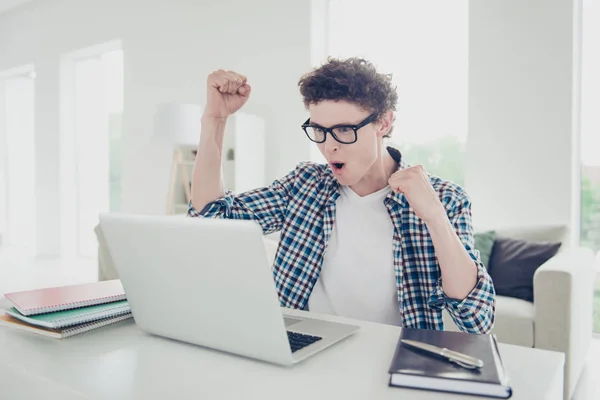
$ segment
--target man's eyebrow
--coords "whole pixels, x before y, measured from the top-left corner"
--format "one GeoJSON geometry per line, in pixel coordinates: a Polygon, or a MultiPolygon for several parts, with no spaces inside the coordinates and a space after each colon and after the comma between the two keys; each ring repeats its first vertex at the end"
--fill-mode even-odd
{"type": "Polygon", "coordinates": [[[354,123],[345,122],[336,124],[329,127],[326,127],[309,119],[309,124],[315,126],[322,128],[332,128],[344,126],[354,126],[358,124],[352,124],[354,123]]]}

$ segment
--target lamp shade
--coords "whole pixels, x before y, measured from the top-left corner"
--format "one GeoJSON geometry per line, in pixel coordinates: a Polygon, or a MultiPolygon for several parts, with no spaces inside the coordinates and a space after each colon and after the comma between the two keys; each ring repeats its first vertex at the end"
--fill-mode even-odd
{"type": "Polygon", "coordinates": [[[161,103],[157,105],[154,117],[154,123],[153,136],[158,140],[177,145],[195,145],[199,142],[201,127],[201,119],[203,111],[203,107],[196,104],[168,103],[161,103]]]}

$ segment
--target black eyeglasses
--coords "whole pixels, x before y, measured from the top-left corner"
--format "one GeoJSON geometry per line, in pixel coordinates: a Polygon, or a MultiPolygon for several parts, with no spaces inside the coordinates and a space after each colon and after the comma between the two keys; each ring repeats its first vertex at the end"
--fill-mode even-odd
{"type": "Polygon", "coordinates": [[[322,143],[326,141],[327,133],[330,133],[333,138],[340,143],[345,144],[350,144],[357,141],[357,131],[361,128],[376,120],[378,115],[375,112],[357,125],[337,125],[330,128],[326,128],[318,125],[314,125],[310,124],[310,117],[302,126],[302,128],[310,140],[316,143],[322,143]]]}

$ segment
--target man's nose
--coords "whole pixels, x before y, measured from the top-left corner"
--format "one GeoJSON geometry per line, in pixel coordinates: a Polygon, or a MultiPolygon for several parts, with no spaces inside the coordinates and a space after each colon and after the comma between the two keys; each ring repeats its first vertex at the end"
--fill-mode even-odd
{"type": "Polygon", "coordinates": [[[326,134],[325,149],[328,153],[331,153],[336,152],[339,148],[339,142],[336,141],[331,134],[331,133],[326,134]]]}

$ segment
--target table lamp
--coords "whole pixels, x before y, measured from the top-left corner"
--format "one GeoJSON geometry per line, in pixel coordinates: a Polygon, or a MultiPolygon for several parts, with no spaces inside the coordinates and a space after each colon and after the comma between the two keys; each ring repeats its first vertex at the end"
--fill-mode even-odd
{"type": "Polygon", "coordinates": [[[201,129],[201,120],[203,109],[202,105],[193,104],[171,103],[161,103],[157,105],[154,117],[154,123],[153,136],[159,141],[171,145],[173,150],[168,197],[167,204],[167,214],[174,214],[174,198],[177,174],[178,170],[181,175],[181,180],[184,187],[187,202],[191,202],[190,178],[185,164],[185,160],[181,148],[183,146],[196,146],[199,141],[201,129]]]}

